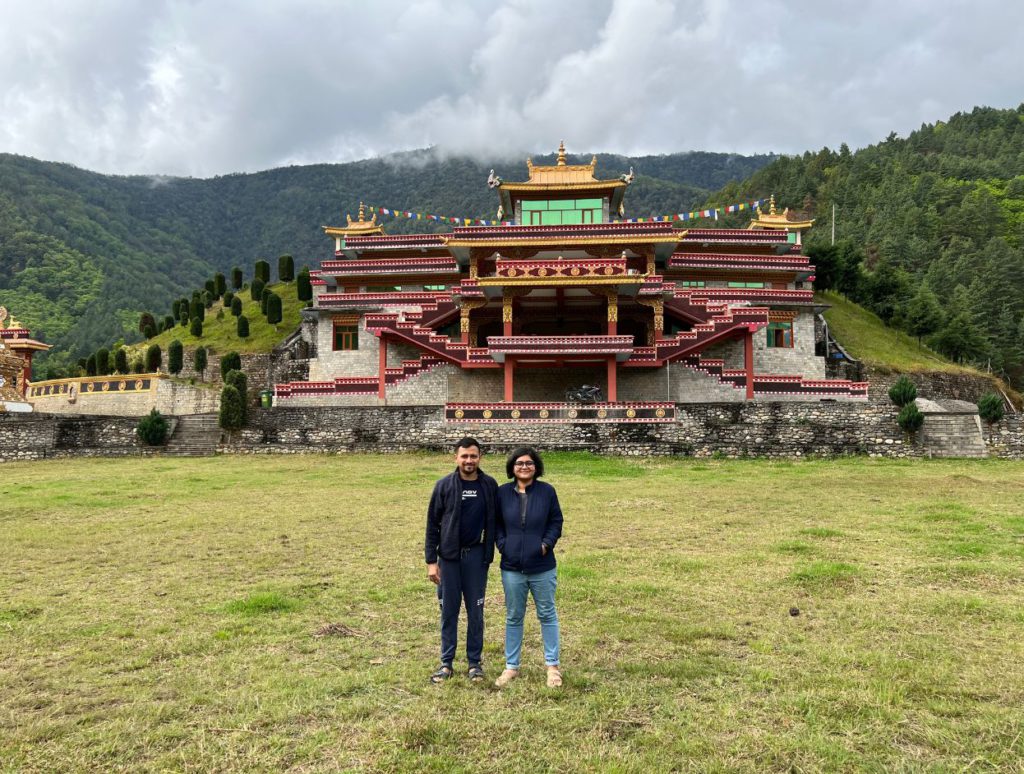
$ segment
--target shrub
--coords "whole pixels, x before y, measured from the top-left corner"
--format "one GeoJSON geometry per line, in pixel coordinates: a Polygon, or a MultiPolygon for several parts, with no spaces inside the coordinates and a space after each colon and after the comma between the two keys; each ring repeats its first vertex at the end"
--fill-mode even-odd
{"type": "Polygon", "coordinates": [[[192,299],[189,309],[189,316],[191,320],[205,320],[205,307],[201,299],[197,296],[192,299]]]}
{"type": "Polygon", "coordinates": [[[162,445],[166,442],[168,433],[168,424],[166,420],[157,409],[153,408],[150,413],[142,418],[139,422],[137,428],[137,435],[142,442],[150,446],[155,446],[162,445]]]}
{"type": "Polygon", "coordinates": [[[282,309],[282,303],[281,298],[275,293],[271,292],[266,294],[267,298],[267,315],[268,323],[275,325],[281,322],[283,318],[282,309]]]}
{"type": "Polygon", "coordinates": [[[223,295],[223,308],[230,309],[232,303],[235,296],[234,292],[230,290],[226,290],[223,295]]]}
{"type": "Polygon", "coordinates": [[[143,332],[143,334],[146,339],[151,339],[157,335],[157,331],[154,325],[148,325],[143,332]]]}
{"type": "Polygon", "coordinates": [[[279,280],[283,282],[288,282],[294,279],[294,261],[293,256],[285,254],[280,256],[278,262],[278,272],[279,280]]]}
{"type": "Polygon", "coordinates": [[[254,269],[254,277],[260,279],[265,284],[269,284],[270,280],[270,266],[268,261],[264,259],[260,259],[256,261],[254,269]]]}
{"type": "Polygon", "coordinates": [[[261,301],[264,291],[265,285],[264,281],[255,277],[250,287],[251,300],[256,301],[261,301]]]}
{"type": "Polygon", "coordinates": [[[979,400],[977,405],[980,417],[990,424],[1000,421],[1004,415],[1004,407],[1002,398],[994,393],[990,392],[982,396],[979,400]]]}
{"type": "Polygon", "coordinates": [[[905,406],[913,402],[917,396],[917,391],[915,386],[911,380],[905,376],[900,376],[890,389],[888,394],[893,403],[898,406],[905,406]]]}
{"type": "Polygon", "coordinates": [[[237,319],[237,324],[236,329],[238,337],[243,339],[249,337],[249,324],[248,319],[244,316],[239,316],[237,319]]]}
{"type": "Polygon", "coordinates": [[[901,428],[906,432],[914,433],[920,429],[924,420],[924,416],[917,407],[915,403],[911,402],[905,405],[898,414],[897,422],[901,428]]]}
{"type": "Polygon", "coordinates": [[[223,379],[226,381],[225,377],[231,370],[241,370],[241,359],[239,353],[235,352],[229,352],[220,358],[220,371],[223,379]]]}
{"type": "Polygon", "coordinates": [[[178,304],[178,316],[179,321],[187,321],[190,315],[190,304],[189,300],[185,298],[180,298],[178,304]]]}
{"type": "Polygon", "coordinates": [[[243,272],[241,268],[236,266],[232,268],[231,273],[233,289],[238,290],[242,288],[243,284],[243,272]]]}
{"type": "Polygon", "coordinates": [[[196,317],[191,320],[190,327],[190,331],[191,335],[197,338],[201,338],[203,334],[203,322],[201,318],[196,317]]]}
{"type": "Polygon", "coordinates": [[[204,291],[202,299],[204,307],[207,309],[211,308],[215,300],[215,295],[209,291],[204,291]]]}
{"type": "Polygon", "coordinates": [[[242,425],[247,424],[248,414],[248,388],[246,375],[241,370],[229,370],[224,378],[224,384],[236,389],[241,397],[241,403],[242,425]]]}
{"type": "Polygon", "coordinates": [[[147,327],[152,327],[155,331],[156,325],[155,319],[152,314],[148,312],[143,312],[140,317],[138,328],[139,332],[145,335],[147,327]]]}
{"type": "Polygon", "coordinates": [[[175,326],[175,316],[168,315],[163,318],[162,330],[169,330],[175,326]]]}
{"type": "Polygon", "coordinates": [[[143,358],[139,357],[134,360],[132,364],[132,369],[135,374],[141,374],[145,373],[145,362],[143,358]]]}
{"type": "Polygon", "coordinates": [[[261,313],[265,316],[267,315],[267,307],[269,296],[271,295],[271,291],[267,290],[264,290],[260,302],[261,313]]]}
{"type": "Polygon", "coordinates": [[[219,427],[228,430],[235,430],[241,428],[244,422],[243,407],[243,400],[237,389],[229,384],[222,387],[219,416],[219,427]]]}
{"type": "Polygon", "coordinates": [[[206,348],[201,346],[195,350],[193,358],[193,363],[195,371],[199,373],[201,378],[204,378],[205,370],[208,364],[208,354],[206,348]]]}
{"type": "Polygon", "coordinates": [[[214,275],[214,291],[217,297],[219,298],[223,296],[227,290],[226,279],[225,275],[219,272],[214,275]]]}
{"type": "Polygon", "coordinates": [[[85,369],[88,376],[97,376],[97,369],[96,356],[97,355],[93,354],[88,356],[86,360],[86,364],[85,369]]]}
{"type": "Polygon", "coordinates": [[[217,320],[223,320],[225,316],[223,308],[219,308],[216,317],[217,320]]]}
{"type": "Polygon", "coordinates": [[[242,301],[240,297],[236,296],[232,299],[230,307],[232,315],[236,317],[240,316],[242,312],[242,301]]]}
{"type": "Polygon", "coordinates": [[[111,372],[109,352],[106,348],[100,348],[96,353],[96,371],[97,375],[107,375],[111,372]]]}
{"type": "Polygon", "coordinates": [[[212,296],[216,296],[216,287],[215,280],[211,279],[207,279],[204,284],[205,292],[212,296]]]}
{"type": "Polygon", "coordinates": [[[168,369],[169,373],[176,375],[183,369],[183,346],[180,340],[176,339],[170,342],[168,349],[168,369]]]}
{"type": "Polygon", "coordinates": [[[160,346],[154,343],[148,347],[146,354],[146,365],[148,372],[154,373],[159,370],[162,362],[162,354],[160,346]]]}
{"type": "Polygon", "coordinates": [[[298,276],[296,286],[297,299],[301,301],[308,301],[312,299],[312,288],[310,275],[307,267],[303,267],[298,276]]]}
{"type": "Polygon", "coordinates": [[[126,350],[122,348],[118,348],[114,354],[114,362],[116,371],[121,374],[125,374],[129,373],[129,367],[126,350]]]}
{"type": "Polygon", "coordinates": [[[172,316],[176,319],[180,318],[180,300],[176,299],[172,302],[172,306],[171,308],[172,312],[172,316]]]}

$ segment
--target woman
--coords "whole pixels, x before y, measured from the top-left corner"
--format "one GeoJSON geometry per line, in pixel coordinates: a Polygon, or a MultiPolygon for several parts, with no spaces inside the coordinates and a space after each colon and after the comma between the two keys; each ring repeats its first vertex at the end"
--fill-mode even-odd
{"type": "Polygon", "coordinates": [[[555,688],[562,686],[559,657],[560,645],[559,623],[555,606],[555,592],[557,583],[554,547],[561,534],[563,519],[555,489],[550,485],[538,480],[545,470],[540,455],[531,447],[522,447],[514,451],[506,461],[506,475],[514,481],[498,487],[498,511],[496,523],[496,544],[502,556],[500,565],[507,611],[505,636],[506,668],[494,683],[501,689],[518,676],[523,635],[523,622],[528,594],[532,594],[542,634],[548,687],[555,688]]]}

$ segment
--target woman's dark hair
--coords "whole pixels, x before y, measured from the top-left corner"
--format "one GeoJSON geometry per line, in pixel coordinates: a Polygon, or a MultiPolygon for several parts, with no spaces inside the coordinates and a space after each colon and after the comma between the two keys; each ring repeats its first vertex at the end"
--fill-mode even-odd
{"type": "Polygon", "coordinates": [[[540,455],[534,448],[525,446],[515,449],[508,457],[506,463],[506,470],[507,478],[511,479],[514,478],[514,464],[517,459],[522,456],[527,455],[532,459],[535,464],[535,478],[540,478],[544,472],[544,466],[540,455]]]}

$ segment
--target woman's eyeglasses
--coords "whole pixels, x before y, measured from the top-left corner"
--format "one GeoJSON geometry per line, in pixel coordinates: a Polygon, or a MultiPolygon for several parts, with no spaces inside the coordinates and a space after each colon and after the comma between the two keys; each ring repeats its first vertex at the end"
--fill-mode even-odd
{"type": "Polygon", "coordinates": [[[527,468],[536,466],[533,461],[514,461],[514,467],[527,468]]]}

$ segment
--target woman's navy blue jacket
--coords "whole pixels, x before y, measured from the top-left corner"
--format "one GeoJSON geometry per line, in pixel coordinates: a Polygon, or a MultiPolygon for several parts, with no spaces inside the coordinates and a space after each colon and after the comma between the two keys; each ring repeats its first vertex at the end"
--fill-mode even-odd
{"type": "Polygon", "coordinates": [[[502,556],[500,565],[502,569],[522,572],[528,574],[543,572],[555,568],[554,547],[562,532],[563,517],[555,489],[544,481],[536,480],[527,487],[525,494],[518,493],[516,482],[503,484],[498,489],[498,516],[496,522],[496,544],[502,556]],[[527,498],[524,514],[520,504],[523,497],[527,498]],[[542,554],[541,544],[548,546],[547,554],[542,554]]]}

